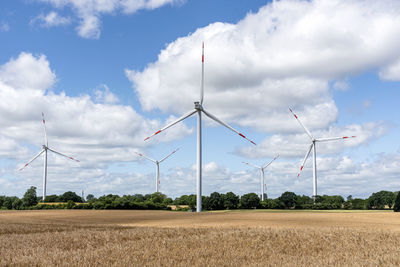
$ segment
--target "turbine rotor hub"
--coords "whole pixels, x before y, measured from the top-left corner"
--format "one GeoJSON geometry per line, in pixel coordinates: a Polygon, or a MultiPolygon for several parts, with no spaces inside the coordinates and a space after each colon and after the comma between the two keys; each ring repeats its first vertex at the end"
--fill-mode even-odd
{"type": "Polygon", "coordinates": [[[200,111],[204,110],[203,109],[202,105],[198,102],[194,102],[195,106],[195,109],[200,111]]]}

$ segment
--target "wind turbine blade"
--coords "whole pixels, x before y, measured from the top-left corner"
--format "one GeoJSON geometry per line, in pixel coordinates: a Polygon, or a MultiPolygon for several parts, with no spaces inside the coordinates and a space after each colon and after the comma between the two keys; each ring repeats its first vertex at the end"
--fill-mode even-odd
{"type": "Polygon", "coordinates": [[[45,150],[46,149],[42,149],[35,157],[28,162],[22,167],[18,170],[21,171],[26,167],[33,161],[41,155],[45,150]]]}
{"type": "Polygon", "coordinates": [[[152,137],[153,136],[158,134],[169,128],[174,125],[183,120],[189,117],[195,113],[197,112],[197,110],[193,110],[186,114],[181,117],[175,121],[167,125],[163,128],[159,130],[150,136],[144,139],[144,141],[145,141],[152,137]]]}
{"type": "Polygon", "coordinates": [[[310,132],[302,123],[299,119],[297,115],[293,112],[291,108],[289,108],[290,112],[293,114],[296,119],[306,132],[307,134],[311,139],[312,140],[314,139],[310,132]]]}
{"type": "Polygon", "coordinates": [[[269,165],[279,157],[279,154],[267,164],[263,167],[261,168],[263,169],[267,168],[269,165]]]}
{"type": "Polygon", "coordinates": [[[159,163],[160,163],[169,157],[177,151],[180,149],[178,148],[172,152],[168,155],[159,161],[159,163]]]}
{"type": "Polygon", "coordinates": [[[201,106],[203,104],[204,92],[204,41],[202,44],[202,70],[201,85],[200,98],[200,102],[201,106]]]}
{"type": "Polygon", "coordinates": [[[48,150],[52,151],[52,152],[67,158],[77,162],[81,162],[80,161],[74,158],[63,154],[52,149],[48,148],[48,150]]]}
{"type": "Polygon", "coordinates": [[[313,147],[314,143],[311,143],[311,144],[305,156],[302,164],[300,168],[300,170],[297,176],[298,178],[301,172],[302,171],[307,159],[308,159],[310,153],[313,147]]]}
{"type": "Polygon", "coordinates": [[[249,139],[241,133],[236,130],[230,126],[220,120],[213,115],[209,113],[203,109],[202,111],[210,118],[224,126],[232,131],[236,133],[243,138],[244,138],[253,144],[256,145],[256,143],[249,139]]]}
{"type": "Polygon", "coordinates": [[[341,137],[337,137],[329,138],[324,138],[316,139],[316,141],[321,142],[336,140],[345,139],[351,138],[355,138],[357,136],[345,136],[341,137]]]}
{"type": "Polygon", "coordinates": [[[261,169],[261,167],[247,162],[241,162],[243,163],[256,168],[261,169]]]}
{"type": "Polygon", "coordinates": [[[44,128],[45,138],[45,145],[48,146],[48,141],[46,128],[44,114],[42,111],[42,120],[44,128]]]}
{"type": "Polygon", "coordinates": [[[136,152],[135,151],[136,154],[142,157],[155,163],[156,163],[156,161],[140,153],[136,152]]]}

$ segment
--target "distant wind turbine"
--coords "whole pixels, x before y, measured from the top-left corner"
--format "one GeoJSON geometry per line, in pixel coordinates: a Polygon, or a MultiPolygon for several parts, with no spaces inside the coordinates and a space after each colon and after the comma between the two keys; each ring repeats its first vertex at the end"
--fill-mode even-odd
{"type": "Polygon", "coordinates": [[[67,158],[73,160],[77,162],[81,162],[79,160],[75,159],[72,157],[65,155],[50,148],[49,149],[45,123],[44,114],[42,111],[42,119],[44,128],[45,144],[42,146],[43,148],[35,157],[28,162],[21,168],[18,170],[21,171],[37,158],[42,154],[44,153],[44,163],[43,182],[43,194],[42,199],[44,202],[46,195],[47,173],[47,155],[48,151],[50,151],[54,153],[67,158]]]}
{"type": "Polygon", "coordinates": [[[305,156],[299,172],[297,176],[298,178],[307,160],[312,149],[313,149],[313,196],[314,202],[317,195],[317,178],[316,153],[316,142],[321,142],[337,140],[344,139],[353,138],[357,136],[347,136],[328,138],[321,138],[317,139],[312,136],[310,132],[302,123],[299,119],[297,115],[293,112],[291,108],[289,108],[290,111],[294,116],[311,140],[311,143],[309,148],[305,156]]]}
{"type": "Polygon", "coordinates": [[[197,113],[198,117],[197,122],[197,173],[196,177],[197,177],[196,185],[197,189],[196,195],[196,211],[201,213],[202,209],[202,129],[201,116],[202,112],[208,117],[236,133],[241,137],[246,139],[255,145],[255,143],[239,132],[227,124],[223,122],[213,115],[205,110],[202,105],[203,104],[204,88],[204,41],[202,47],[202,73],[200,93],[200,102],[194,102],[194,109],[181,117],[175,121],[167,125],[163,128],[159,130],[149,137],[145,138],[146,141],[151,137],[160,133],[183,120],[197,113]]]}
{"type": "Polygon", "coordinates": [[[140,156],[146,159],[155,163],[156,165],[156,192],[159,192],[160,177],[159,170],[159,164],[169,157],[177,151],[180,149],[178,148],[159,161],[152,159],[140,153],[136,152],[135,153],[140,156]]]}
{"type": "Polygon", "coordinates": [[[264,191],[265,185],[264,170],[274,161],[280,156],[278,155],[267,164],[261,167],[247,162],[241,162],[250,166],[252,166],[259,169],[261,173],[261,201],[264,201],[264,191]]]}

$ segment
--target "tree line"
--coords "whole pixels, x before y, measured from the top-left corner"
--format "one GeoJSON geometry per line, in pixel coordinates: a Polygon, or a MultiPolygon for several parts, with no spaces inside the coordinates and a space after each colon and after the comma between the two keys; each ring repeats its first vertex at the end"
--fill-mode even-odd
{"type": "MultiPolygon", "coordinates": [[[[346,200],[340,195],[328,196],[329,195],[318,196],[314,199],[308,196],[302,195],[297,195],[292,192],[284,192],[281,196],[274,199],[264,196],[264,202],[256,193],[250,193],[240,196],[230,192],[223,194],[216,192],[210,194],[210,196],[202,196],[203,210],[262,209],[315,209],[319,210],[342,209],[355,209],[359,210],[374,209],[392,209],[395,211],[400,211],[400,192],[380,191],[372,194],[368,199],[354,198],[350,195],[346,200]]],[[[73,192],[69,191],[59,195],[50,195],[46,197],[44,202],[41,202],[41,197],[36,195],[36,187],[31,186],[26,192],[22,198],[4,196],[0,196],[0,209],[18,210],[27,209],[162,209],[167,210],[174,206],[179,210],[194,210],[196,205],[196,195],[183,195],[174,199],[168,197],[162,193],[126,195],[121,196],[109,194],[101,196],[97,198],[94,195],[90,194],[84,199],[73,192]]]]}

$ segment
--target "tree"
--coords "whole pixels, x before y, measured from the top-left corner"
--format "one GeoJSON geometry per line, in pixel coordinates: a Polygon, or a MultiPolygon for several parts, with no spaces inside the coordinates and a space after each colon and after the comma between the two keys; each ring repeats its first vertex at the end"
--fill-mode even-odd
{"type": "Polygon", "coordinates": [[[22,200],[17,197],[12,197],[12,209],[18,210],[23,209],[23,204],[22,200]]]}
{"type": "Polygon", "coordinates": [[[22,199],[22,205],[26,207],[28,207],[35,206],[38,202],[37,203],[36,187],[32,186],[26,191],[22,199]]]}
{"type": "Polygon", "coordinates": [[[59,197],[60,201],[64,202],[68,202],[70,200],[74,202],[82,202],[82,198],[75,193],[76,192],[69,191],[67,192],[66,192],[59,197]]]}
{"type": "Polygon", "coordinates": [[[174,204],[173,203],[173,202],[172,198],[165,198],[163,202],[163,204],[168,205],[174,204]]]}
{"type": "Polygon", "coordinates": [[[212,210],[219,210],[224,209],[224,204],[223,199],[219,193],[218,192],[214,192],[210,195],[209,199],[208,208],[212,210]]]}
{"type": "Polygon", "coordinates": [[[393,192],[383,190],[376,193],[373,193],[368,199],[368,208],[377,209],[384,209],[386,204],[390,210],[393,206],[395,195],[393,192]]]}
{"type": "Polygon", "coordinates": [[[308,196],[304,195],[300,196],[297,196],[296,201],[296,209],[300,208],[301,209],[307,209],[312,207],[313,203],[313,199],[308,196]]]}
{"type": "Polygon", "coordinates": [[[150,199],[151,202],[156,203],[162,203],[165,199],[166,197],[167,196],[159,192],[154,192],[156,193],[151,194],[150,199]]]}
{"type": "Polygon", "coordinates": [[[95,199],[94,195],[92,194],[88,194],[86,198],[87,201],[90,201],[95,199]]]}
{"type": "Polygon", "coordinates": [[[396,212],[400,212],[400,192],[397,192],[397,196],[394,204],[394,211],[396,212]]]}
{"type": "Polygon", "coordinates": [[[229,192],[225,194],[224,197],[223,202],[224,200],[224,208],[229,209],[237,209],[239,204],[240,200],[239,196],[235,195],[233,192],[229,192]]]}
{"type": "Polygon", "coordinates": [[[295,193],[291,192],[284,192],[279,199],[284,205],[285,208],[291,208],[295,207],[297,199],[297,195],[295,193]]]}
{"type": "Polygon", "coordinates": [[[240,202],[241,208],[248,209],[254,208],[258,207],[260,203],[260,199],[258,195],[254,193],[249,193],[242,196],[240,202]]]}

